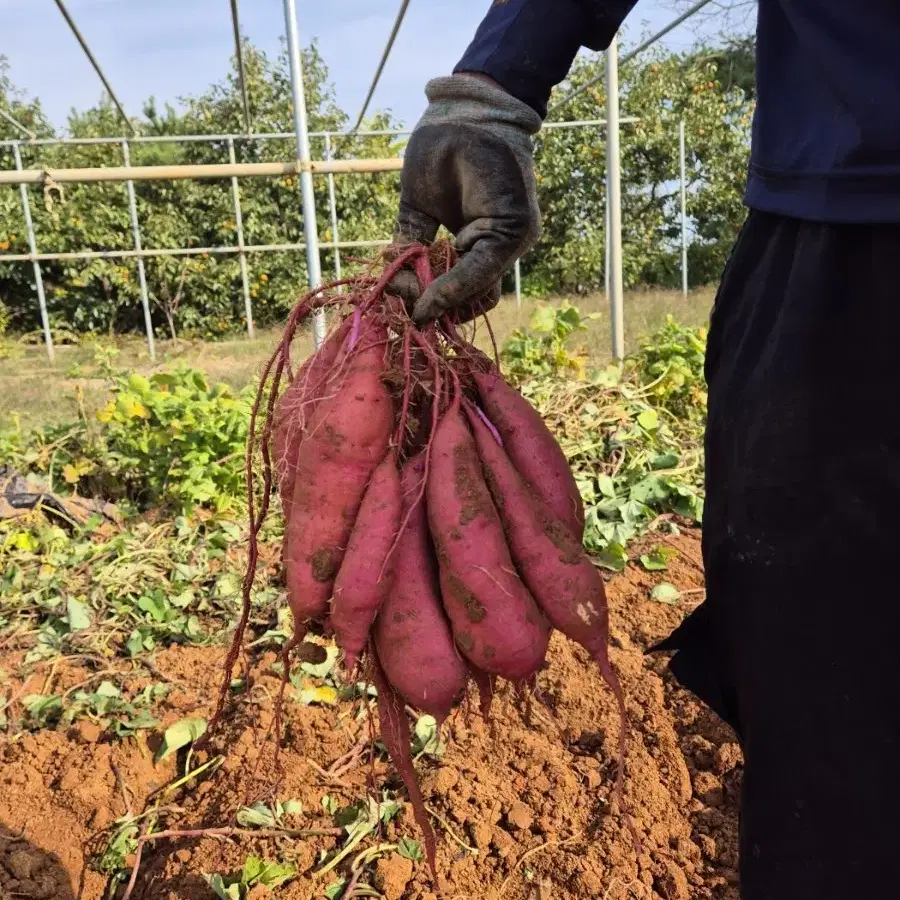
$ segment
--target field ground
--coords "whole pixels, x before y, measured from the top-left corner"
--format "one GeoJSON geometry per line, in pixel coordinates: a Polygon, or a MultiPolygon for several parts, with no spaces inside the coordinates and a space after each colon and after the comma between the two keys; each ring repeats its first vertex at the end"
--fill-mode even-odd
{"type": "MultiPolygon", "coordinates": [[[[451,900],[631,900],[737,900],[737,805],[741,755],[730,731],[672,681],[663,662],[644,653],[703,597],[698,534],[689,532],[669,539],[680,553],[664,577],[683,592],[676,606],[653,601],[649,593],[661,578],[633,567],[610,580],[613,660],[622,675],[632,724],[626,782],[627,802],[642,846],[638,855],[613,794],[618,724],[611,697],[584,653],[556,636],[538,702],[524,703],[505,693],[495,701],[495,735],[465,707],[447,724],[445,755],[420,761],[427,802],[439,834],[438,869],[448,879],[440,895],[451,900]]],[[[151,756],[157,742],[139,739],[111,741],[89,720],[0,742],[0,897],[102,900],[108,876],[91,868],[90,856],[107,845],[120,820],[159,807],[161,827],[198,830],[234,825],[234,810],[261,797],[301,800],[304,813],[287,817],[292,828],[331,828],[322,804],[346,805],[364,797],[370,777],[390,777],[382,760],[369,760],[369,724],[347,705],[304,706],[288,701],[283,771],[276,773],[265,738],[278,682],[272,652],[253,657],[254,687],[237,705],[222,734],[194,765],[222,750],[226,761],[177,790],[160,791],[176,774],[175,757],[154,766],[151,756]]],[[[300,876],[273,892],[259,887],[240,897],[306,900],[323,897],[333,877],[313,874],[322,851],[333,851],[342,836],[311,836],[300,840],[252,834],[249,830],[230,839],[185,836],[148,843],[133,897],[148,900],[208,900],[213,896],[202,875],[240,869],[248,855],[294,861],[300,876]]],[[[165,725],[186,715],[208,715],[219,676],[221,649],[175,646],[154,656],[154,672],[136,668],[131,677],[137,689],[152,680],[169,682],[171,692],[152,709],[165,725]]],[[[74,658],[38,665],[24,684],[11,673],[15,693],[71,690],[131,664],[74,658]]],[[[436,900],[425,866],[383,849],[369,881],[386,900],[436,900]]],[[[406,806],[380,836],[386,847],[417,833],[406,806]]],[[[23,655],[9,640],[0,654],[0,669],[18,673],[23,655]]]]}
{"type": "MultiPolygon", "coordinates": [[[[586,653],[556,635],[534,695],[501,690],[490,726],[481,721],[474,696],[445,724],[441,745],[423,717],[417,720],[417,766],[439,842],[438,870],[445,883],[433,886],[416,842],[420,836],[398,778],[374,742],[366,688],[328,667],[294,666],[286,696],[283,749],[276,763],[271,730],[280,680],[278,648],[287,636],[278,524],[263,539],[246,663],[233,687],[227,717],[206,748],[190,750],[186,723],[211,717],[247,554],[246,524],[202,509],[184,518],[149,507],[123,524],[105,522],[80,531],[35,514],[0,525],[0,900],[214,900],[350,900],[361,897],[419,900],[737,900],[737,809],[742,760],[732,732],[672,681],[663,660],[645,653],[704,598],[699,535],[689,501],[699,481],[700,406],[688,410],[679,426],[663,427],[646,391],[565,381],[561,434],[572,420],[589,466],[605,472],[621,507],[606,505],[604,524],[621,529],[645,514],[645,525],[621,538],[632,562],[608,580],[612,656],[625,688],[631,727],[624,790],[634,832],[614,793],[619,726],[615,704],[586,653]],[[632,499],[632,487],[666,500],[667,506],[650,508],[632,499]],[[282,871],[290,876],[284,885],[269,887],[260,878],[282,871]],[[244,871],[242,886],[220,880],[244,871]],[[136,854],[144,830],[153,835],[136,854]]],[[[0,429],[15,412],[25,426],[70,420],[97,407],[106,389],[94,362],[95,346],[60,348],[57,365],[48,367],[38,347],[0,363],[0,429]]],[[[157,368],[184,362],[240,389],[252,383],[277,337],[270,331],[251,341],[161,343],[157,368]]],[[[630,294],[625,307],[629,350],[672,314],[684,326],[705,323],[712,298],[708,290],[687,297],[661,292],[630,294]]],[[[581,313],[600,313],[581,338],[596,366],[609,360],[609,326],[602,295],[579,299],[581,313]]],[[[519,311],[508,301],[492,317],[499,342],[527,321],[534,303],[519,311]]],[[[139,339],[121,341],[116,365],[148,373],[152,368],[139,339]]],[[[700,354],[676,359],[692,366],[693,388],[701,392],[700,354]]]]}
{"type": "MultiPolygon", "coordinates": [[[[76,384],[84,389],[84,404],[89,408],[98,402],[105,387],[100,379],[78,376],[77,367],[90,367],[98,345],[86,343],[81,346],[58,346],[55,364],[49,365],[42,345],[25,347],[23,355],[0,361],[0,428],[5,424],[10,413],[16,413],[24,427],[70,420],[77,416],[76,384]]],[[[254,340],[238,339],[220,342],[180,341],[175,343],[162,340],[157,341],[157,368],[181,364],[201,369],[214,378],[240,389],[255,380],[262,362],[272,350],[278,333],[272,330],[258,333],[254,340]]],[[[697,326],[707,321],[713,297],[711,288],[693,292],[686,298],[676,291],[644,291],[628,293],[625,300],[626,346],[631,351],[641,337],[654,331],[670,313],[684,326],[697,326]]],[[[572,300],[584,314],[597,313],[598,317],[580,337],[595,362],[604,363],[610,359],[610,330],[608,308],[604,294],[595,294],[572,300]]],[[[537,302],[526,300],[519,311],[512,299],[507,299],[490,316],[500,343],[517,327],[526,323],[537,302]]],[[[114,345],[120,351],[115,363],[121,367],[146,372],[153,370],[144,340],[138,337],[119,338],[114,345]]],[[[311,350],[311,336],[307,333],[301,340],[311,350]]]]}

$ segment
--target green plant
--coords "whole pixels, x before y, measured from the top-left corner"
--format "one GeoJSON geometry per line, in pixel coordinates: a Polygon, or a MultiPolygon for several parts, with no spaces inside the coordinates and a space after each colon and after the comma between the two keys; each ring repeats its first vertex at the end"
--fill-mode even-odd
{"type": "Polygon", "coordinates": [[[572,349],[567,344],[573,334],[586,330],[585,322],[595,316],[582,317],[577,308],[564,301],[558,306],[546,305],[539,307],[533,314],[526,329],[516,329],[503,346],[501,353],[501,360],[506,376],[515,382],[534,377],[583,377],[588,356],[583,348],[572,349]]]}
{"type": "Polygon", "coordinates": [[[19,470],[45,473],[52,485],[58,480],[80,493],[129,504],[141,509],[166,505],[181,513],[202,505],[223,512],[240,506],[245,493],[244,464],[250,409],[250,391],[237,395],[225,384],[210,384],[203,373],[186,367],[145,376],[113,368],[110,355],[101,353],[98,364],[107,381],[110,399],[96,412],[96,420],[45,427],[25,436],[17,428],[0,435],[0,460],[19,470]]]}
{"type": "MultiPolygon", "coordinates": [[[[627,545],[665,515],[698,522],[702,514],[702,428],[705,417],[702,365],[705,332],[681,328],[670,320],[658,334],[648,338],[640,354],[621,371],[615,366],[581,378],[561,377],[556,371],[559,348],[555,341],[533,337],[528,331],[517,334],[515,348],[528,347],[528,353],[511,355],[513,371],[523,371],[519,360],[528,358],[526,370],[535,373],[519,381],[518,388],[540,412],[556,436],[572,468],[586,508],[585,546],[603,566],[620,571],[628,561],[627,545]],[[680,419],[676,411],[690,408],[690,415],[680,419]]],[[[576,307],[569,307],[564,316],[569,334],[584,326],[576,307]]]]}
{"type": "Polygon", "coordinates": [[[149,712],[150,706],[169,691],[166,685],[149,685],[132,700],[127,700],[121,689],[112,681],[105,680],[93,691],[79,689],[64,695],[29,695],[22,698],[22,703],[26,710],[25,726],[32,730],[51,727],[57,724],[68,725],[80,719],[86,719],[94,722],[104,731],[109,730],[118,737],[127,737],[139,730],[154,728],[159,722],[149,712]]]}
{"type": "Polygon", "coordinates": [[[647,396],[659,407],[684,420],[695,421],[706,417],[707,396],[703,373],[707,338],[706,328],[694,329],[681,327],[670,314],[664,326],[652,335],[641,341],[640,349],[629,361],[636,378],[647,385],[647,396]]]}
{"type": "Polygon", "coordinates": [[[240,872],[232,875],[213,874],[206,877],[207,882],[215,895],[223,900],[246,900],[252,889],[258,885],[272,889],[282,885],[296,876],[298,868],[292,863],[273,863],[249,854],[240,872]]]}

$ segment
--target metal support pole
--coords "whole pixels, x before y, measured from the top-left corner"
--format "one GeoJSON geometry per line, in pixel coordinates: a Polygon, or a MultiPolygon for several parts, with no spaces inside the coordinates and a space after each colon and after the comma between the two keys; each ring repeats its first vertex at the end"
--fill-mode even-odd
{"type": "MultiPolygon", "coordinates": [[[[329,173],[327,177],[329,196],[329,201],[332,235],[332,241],[337,243],[339,239],[335,181],[333,173],[329,173]]],[[[334,247],[334,267],[336,280],[341,280],[342,274],[340,248],[334,247]]],[[[330,136],[325,134],[325,159],[330,162],[332,158],[332,146],[330,136]]],[[[342,286],[337,289],[342,293],[342,286]]]]}
{"type": "Polygon", "coordinates": [[[130,134],[135,135],[135,129],[122,104],[113,89],[98,61],[92,52],[87,42],[74,21],[63,0],[55,0],[57,6],[93,68],[100,79],[110,98],[116,107],[130,134]]]}
{"type": "Polygon", "coordinates": [[[688,247],[686,201],[686,163],[685,140],[685,124],[682,119],[679,123],[679,166],[680,188],[680,204],[682,259],[682,291],[685,297],[688,293],[689,276],[688,271],[688,247]]]}
{"type": "MultiPolygon", "coordinates": [[[[137,260],[141,301],[143,309],[149,355],[153,361],[156,356],[153,328],[146,277],[144,258],[139,256],[137,260]]],[[[133,181],[126,181],[129,208],[135,251],[142,252],[142,245],[134,185],[133,181]]],[[[125,167],[130,167],[130,153],[127,140],[122,140],[123,163],[125,167]]]]}
{"type": "Polygon", "coordinates": [[[32,140],[36,139],[37,135],[20,123],[8,113],[4,110],[0,109],[0,118],[2,118],[27,137],[32,140]]]}
{"type": "Polygon", "coordinates": [[[622,252],[621,192],[618,65],[618,38],[614,37],[606,54],[607,104],[607,200],[609,215],[610,276],[609,295],[611,314],[612,352],[614,360],[623,360],[625,356],[624,331],[622,252]]]}
{"type": "Polygon", "coordinates": [[[521,310],[522,304],[521,275],[521,270],[520,259],[516,259],[514,266],[515,290],[517,310],[521,310]]]}
{"type": "MultiPolygon", "coordinates": [[[[284,0],[284,9],[288,50],[291,71],[292,93],[295,131],[297,139],[297,158],[300,163],[308,163],[311,159],[301,53],[298,32],[295,0],[284,0]]],[[[313,181],[311,172],[304,166],[300,171],[303,221],[307,254],[308,280],[311,290],[321,284],[321,271],[313,181]]],[[[326,324],[324,310],[318,310],[314,317],[314,345],[318,349],[324,341],[326,334],[326,324]]]]}
{"type": "MultiPolygon", "coordinates": [[[[252,306],[249,288],[249,282],[242,217],[238,180],[235,175],[231,180],[232,193],[235,217],[236,235],[239,249],[238,253],[245,309],[245,316],[247,324],[248,337],[252,339],[254,335],[254,328],[252,306]]],[[[235,165],[236,157],[233,138],[228,138],[229,162],[235,165]]]]}
{"type": "MultiPolygon", "coordinates": [[[[46,299],[40,264],[37,258],[37,246],[27,189],[26,185],[20,184],[19,189],[29,248],[32,260],[35,283],[39,304],[42,325],[48,357],[52,364],[54,358],[54,349],[46,303],[46,299]]],[[[23,169],[21,154],[19,144],[14,144],[13,149],[16,167],[19,171],[23,169]]]]}
{"type": "Polygon", "coordinates": [[[249,136],[252,132],[252,125],[248,89],[239,19],[238,0],[230,0],[231,6],[231,13],[234,35],[236,60],[242,98],[246,131],[249,136]]]}

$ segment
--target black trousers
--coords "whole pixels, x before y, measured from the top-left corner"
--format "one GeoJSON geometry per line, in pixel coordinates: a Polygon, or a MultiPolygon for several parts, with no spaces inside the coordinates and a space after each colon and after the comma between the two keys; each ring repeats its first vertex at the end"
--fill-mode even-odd
{"type": "Polygon", "coordinates": [[[707,493],[703,533],[708,599],[662,646],[678,650],[670,663],[675,676],[737,729],[745,754],[741,825],[741,900],[865,900],[900,896],[895,863],[900,857],[900,656],[896,644],[900,621],[900,226],[837,226],[809,223],[753,212],[746,223],[728,265],[714,306],[708,344],[709,419],[706,441],[707,493]]]}

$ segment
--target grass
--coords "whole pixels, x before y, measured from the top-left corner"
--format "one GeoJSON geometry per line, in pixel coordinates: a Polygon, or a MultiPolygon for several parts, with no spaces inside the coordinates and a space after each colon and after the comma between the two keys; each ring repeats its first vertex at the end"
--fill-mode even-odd
{"type": "MultiPolygon", "coordinates": [[[[91,370],[97,348],[110,346],[109,341],[87,341],[77,346],[57,346],[55,363],[49,364],[42,345],[26,346],[12,358],[0,360],[0,427],[6,426],[14,415],[24,428],[69,421],[78,415],[80,403],[87,412],[99,406],[105,394],[105,385],[91,370]]],[[[114,344],[119,353],[116,365],[144,373],[181,364],[204,370],[214,381],[222,381],[238,389],[255,382],[262,364],[278,339],[277,328],[258,332],[254,339],[240,338],[217,342],[157,340],[157,361],[151,362],[144,339],[138,336],[119,337],[114,344]]],[[[641,337],[656,330],[671,313],[681,325],[694,326],[706,323],[714,294],[711,289],[701,289],[683,297],[679,292],[652,290],[629,292],[625,298],[626,349],[632,351],[641,337]]],[[[598,313],[598,317],[580,339],[597,365],[610,361],[610,329],[608,303],[603,293],[571,298],[583,314],[598,313]]],[[[491,321],[499,344],[517,327],[526,323],[539,301],[525,298],[520,310],[512,299],[508,299],[491,314],[491,321]]],[[[300,352],[312,351],[311,334],[307,331],[298,339],[300,352]]]]}

